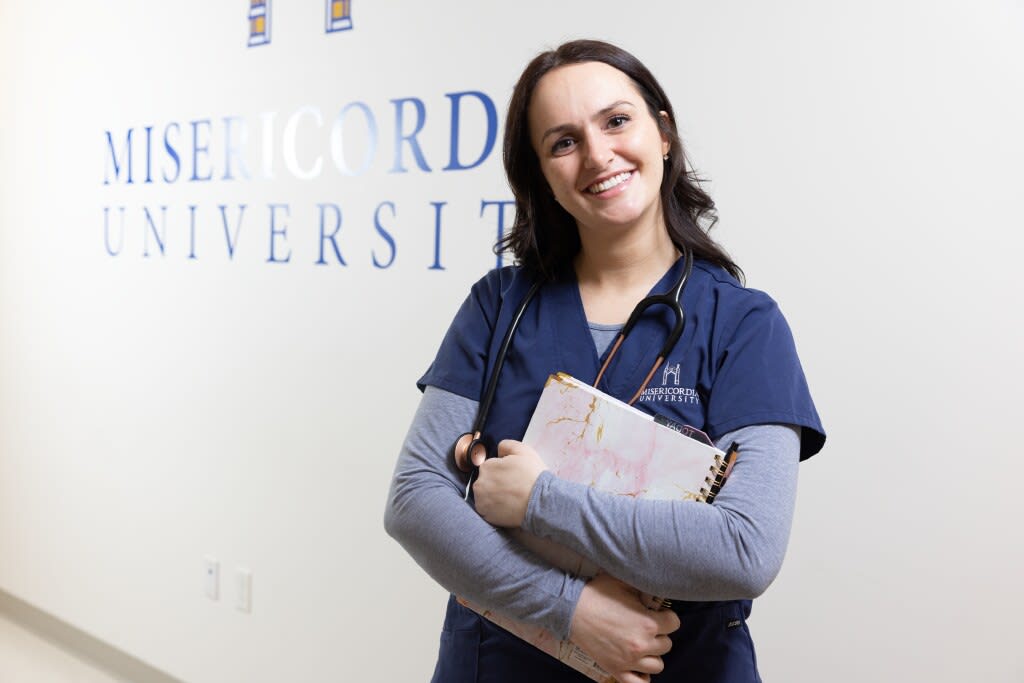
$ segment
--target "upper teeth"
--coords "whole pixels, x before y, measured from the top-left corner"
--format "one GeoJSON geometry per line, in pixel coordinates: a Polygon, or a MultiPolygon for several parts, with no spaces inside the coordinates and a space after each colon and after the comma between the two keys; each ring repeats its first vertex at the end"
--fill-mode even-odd
{"type": "Polygon", "coordinates": [[[630,177],[631,172],[623,172],[603,181],[595,184],[589,187],[588,191],[592,193],[599,193],[616,186],[630,177]]]}

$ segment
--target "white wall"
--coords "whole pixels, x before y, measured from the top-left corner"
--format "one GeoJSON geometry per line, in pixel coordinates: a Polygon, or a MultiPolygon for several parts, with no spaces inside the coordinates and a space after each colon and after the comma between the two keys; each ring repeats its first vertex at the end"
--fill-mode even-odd
{"type": "MultiPolygon", "coordinates": [[[[686,142],[721,211],[717,236],[747,271],[749,285],[772,292],[790,320],[830,442],[802,471],[800,500],[787,565],[752,617],[763,676],[770,681],[1024,680],[1015,612],[1024,606],[1018,430],[1023,324],[1014,267],[1022,246],[1024,7],[1021,2],[702,3],[536,2],[498,3],[354,3],[352,31],[325,35],[322,3],[272,3],[272,44],[246,49],[246,3],[120,2],[3,3],[0,12],[0,588],[190,683],[426,679],[432,667],[445,596],[380,528],[383,500],[396,452],[418,397],[412,381],[424,370],[467,286],[493,264],[494,209],[481,215],[481,199],[507,199],[497,149],[475,170],[443,173],[448,151],[448,92],[483,90],[502,109],[516,75],[533,53],[571,37],[594,36],[619,42],[647,62],[673,98],[686,142]],[[134,128],[136,152],[149,125],[156,153],[167,123],[187,124],[210,118],[212,180],[204,182],[147,183],[136,160],[134,184],[102,184],[110,154],[104,134],[134,128]],[[364,101],[380,124],[378,152],[366,174],[345,178],[331,165],[328,128],[341,106],[364,101]],[[417,96],[428,108],[422,148],[434,172],[391,173],[394,99],[417,96]],[[250,180],[223,180],[223,116],[247,120],[250,180]],[[341,248],[348,265],[317,265],[317,203],[342,206],[341,248]],[[323,156],[321,175],[303,181],[287,170],[284,139],[288,117],[307,105],[322,112],[325,129],[301,119],[295,153],[302,169],[323,156]],[[116,258],[104,248],[103,207],[126,207],[126,242],[116,258]],[[287,233],[277,244],[290,263],[269,263],[269,203],[288,204],[287,233]],[[232,609],[231,575],[237,565],[254,572],[252,615],[232,609]],[[248,206],[230,261],[217,205],[248,206]],[[260,178],[262,113],[274,112],[274,179],[260,178]],[[219,603],[202,596],[203,557],[221,560],[225,591],[219,603]],[[390,251],[373,224],[374,209],[387,200],[396,206],[383,220],[397,247],[391,268],[374,268],[390,251]],[[164,254],[146,234],[142,206],[158,214],[168,206],[164,254]],[[428,269],[434,258],[434,202],[443,201],[442,271],[428,269]],[[196,208],[196,259],[189,259],[189,205],[196,208]]],[[[465,103],[465,160],[483,145],[483,111],[465,103]]],[[[349,152],[358,158],[368,137],[355,131],[349,152]]]]}

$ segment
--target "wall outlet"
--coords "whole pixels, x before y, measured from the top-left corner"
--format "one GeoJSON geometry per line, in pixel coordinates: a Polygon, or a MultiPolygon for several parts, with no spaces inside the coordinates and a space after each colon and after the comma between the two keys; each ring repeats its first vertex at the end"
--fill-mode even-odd
{"type": "Polygon", "coordinates": [[[252,573],[248,568],[237,567],[235,579],[236,587],[236,609],[245,613],[251,613],[252,595],[252,573]]]}
{"type": "Polygon", "coordinates": [[[205,594],[211,600],[215,601],[219,600],[219,563],[215,558],[209,557],[205,557],[205,594]]]}

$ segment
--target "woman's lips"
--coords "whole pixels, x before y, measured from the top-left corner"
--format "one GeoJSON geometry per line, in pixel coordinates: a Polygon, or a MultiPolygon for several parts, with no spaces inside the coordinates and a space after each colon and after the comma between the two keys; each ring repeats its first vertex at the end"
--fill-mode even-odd
{"type": "Polygon", "coordinates": [[[624,171],[602,181],[593,184],[585,189],[589,194],[598,194],[611,189],[621,184],[627,180],[632,176],[633,171],[624,171]]]}

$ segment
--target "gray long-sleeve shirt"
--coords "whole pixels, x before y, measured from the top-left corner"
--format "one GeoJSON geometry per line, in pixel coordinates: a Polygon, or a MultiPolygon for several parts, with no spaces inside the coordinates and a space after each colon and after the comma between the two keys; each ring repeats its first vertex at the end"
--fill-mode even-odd
{"type": "MultiPolygon", "coordinates": [[[[801,430],[786,425],[762,425],[740,428],[719,438],[719,448],[738,441],[742,450],[728,481],[711,505],[687,501],[640,500],[607,494],[542,473],[534,487],[522,529],[552,539],[593,560],[603,570],[645,592],[683,600],[713,600],[754,598],[766,589],[780,569],[790,529],[795,499],[801,430]]],[[[478,402],[434,387],[427,387],[398,459],[385,513],[385,528],[440,585],[453,592],[522,621],[543,626],[563,638],[569,635],[572,615],[584,581],[552,567],[482,519],[463,497],[466,476],[455,467],[450,445],[473,423],[478,402]]]]}

